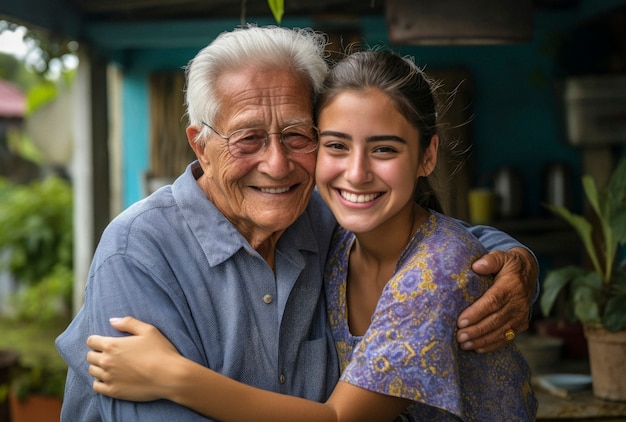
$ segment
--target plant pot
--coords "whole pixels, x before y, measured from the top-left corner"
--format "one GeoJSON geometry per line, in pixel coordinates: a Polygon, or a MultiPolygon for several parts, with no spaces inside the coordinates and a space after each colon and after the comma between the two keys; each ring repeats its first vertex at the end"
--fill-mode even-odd
{"type": "Polygon", "coordinates": [[[10,404],[11,422],[58,422],[60,418],[62,404],[62,400],[58,397],[33,394],[29,395],[25,400],[19,400],[14,394],[10,393],[9,396],[10,404]]]}
{"type": "Polygon", "coordinates": [[[598,398],[615,401],[626,401],[626,330],[615,332],[609,332],[608,330],[597,328],[585,327],[585,335],[587,339],[589,348],[589,357],[594,395],[598,398]]]}

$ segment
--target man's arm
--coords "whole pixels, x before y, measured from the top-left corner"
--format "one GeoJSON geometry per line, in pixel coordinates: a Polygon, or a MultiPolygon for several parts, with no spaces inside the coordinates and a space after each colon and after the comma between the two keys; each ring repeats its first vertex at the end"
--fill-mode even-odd
{"type": "Polygon", "coordinates": [[[538,271],[538,263],[532,252],[508,235],[493,228],[485,226],[471,227],[463,223],[481,242],[491,252],[473,263],[473,270],[480,274],[495,274],[494,285],[479,299],[460,314],[457,320],[458,329],[457,338],[463,349],[484,352],[492,351],[503,346],[509,341],[505,335],[511,329],[515,335],[528,329],[532,306],[539,294],[538,271]]]}

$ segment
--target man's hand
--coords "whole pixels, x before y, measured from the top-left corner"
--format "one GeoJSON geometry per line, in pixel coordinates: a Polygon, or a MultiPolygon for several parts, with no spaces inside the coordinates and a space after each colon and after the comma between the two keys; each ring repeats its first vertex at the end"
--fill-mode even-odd
{"type": "Polygon", "coordinates": [[[480,353],[492,351],[505,345],[509,341],[504,334],[513,329],[513,334],[519,334],[528,328],[532,297],[537,286],[538,268],[534,258],[525,248],[514,248],[506,252],[500,251],[493,251],[477,260],[471,268],[478,274],[495,274],[493,286],[480,298],[460,314],[457,320],[458,327],[457,340],[465,350],[474,350],[480,353]]]}

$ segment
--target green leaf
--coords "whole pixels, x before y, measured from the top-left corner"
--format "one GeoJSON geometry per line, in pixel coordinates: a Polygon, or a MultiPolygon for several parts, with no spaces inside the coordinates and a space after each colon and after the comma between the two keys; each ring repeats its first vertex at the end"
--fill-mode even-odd
{"type": "Polygon", "coordinates": [[[586,251],[593,264],[595,270],[599,273],[604,274],[603,268],[602,268],[594,246],[594,243],[592,237],[592,226],[590,222],[582,216],[572,213],[564,207],[551,205],[546,205],[550,210],[564,219],[571,225],[572,225],[577,232],[583,243],[586,251]]]}
{"type": "Polygon", "coordinates": [[[57,95],[57,89],[56,85],[52,82],[46,81],[34,87],[28,91],[27,96],[27,113],[30,114],[40,107],[55,99],[57,95]]]}
{"type": "Polygon", "coordinates": [[[268,4],[277,23],[279,24],[281,23],[284,12],[284,0],[268,0],[268,4]]]}
{"type": "Polygon", "coordinates": [[[557,270],[549,271],[541,286],[542,294],[540,300],[540,307],[544,316],[548,317],[557,297],[563,288],[569,283],[578,278],[583,277],[589,272],[587,271],[575,266],[569,266],[557,270]]]}
{"type": "Polygon", "coordinates": [[[586,324],[592,322],[600,322],[600,312],[597,300],[596,291],[592,288],[582,285],[573,290],[574,310],[576,316],[582,323],[586,324]]]}
{"type": "Polygon", "coordinates": [[[603,320],[603,324],[607,330],[615,332],[620,330],[626,326],[626,312],[623,310],[626,303],[626,293],[621,295],[610,298],[606,305],[603,320]]]}
{"type": "Polygon", "coordinates": [[[595,294],[600,295],[602,294],[603,286],[602,280],[600,276],[601,275],[594,271],[583,270],[579,276],[572,280],[572,289],[585,288],[591,289],[595,294]]]}
{"type": "Polygon", "coordinates": [[[613,231],[610,224],[612,212],[611,200],[611,196],[608,191],[604,192],[598,191],[592,176],[583,176],[583,186],[588,200],[597,214],[604,241],[603,249],[604,255],[604,268],[600,272],[604,281],[608,283],[610,279],[618,243],[615,240],[613,231]]]}
{"type": "Polygon", "coordinates": [[[609,182],[608,191],[611,193],[614,204],[624,206],[626,202],[626,156],[620,162],[614,172],[609,182]]]}
{"type": "Polygon", "coordinates": [[[596,186],[593,178],[587,174],[582,177],[582,183],[584,191],[589,202],[592,207],[598,215],[602,215],[601,206],[599,197],[599,193],[596,186]]]}

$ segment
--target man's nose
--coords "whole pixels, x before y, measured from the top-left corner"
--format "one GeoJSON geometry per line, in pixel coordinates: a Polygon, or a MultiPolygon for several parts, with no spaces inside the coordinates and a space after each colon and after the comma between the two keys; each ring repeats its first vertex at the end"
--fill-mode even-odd
{"type": "Polygon", "coordinates": [[[260,169],[275,178],[279,178],[285,176],[290,171],[291,163],[288,152],[281,143],[280,133],[270,133],[262,155],[262,162],[260,166],[260,169]]]}

